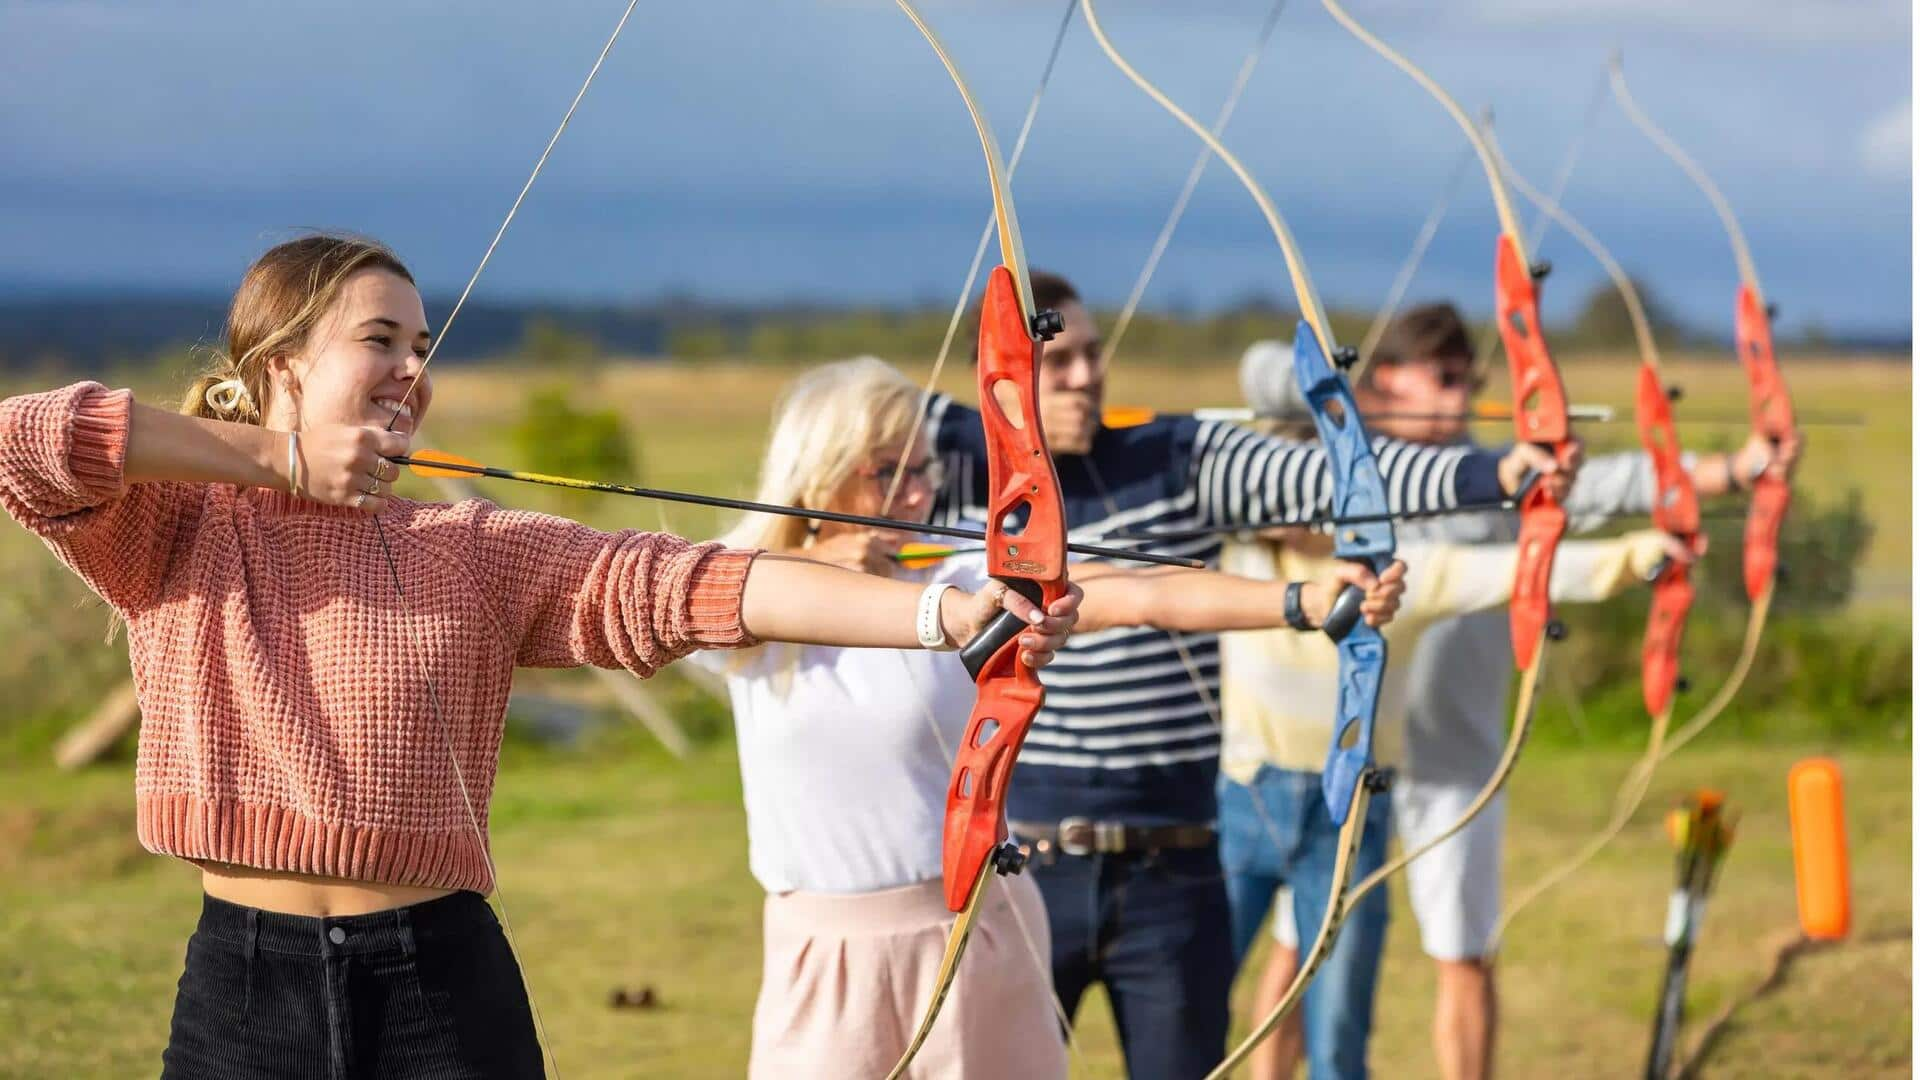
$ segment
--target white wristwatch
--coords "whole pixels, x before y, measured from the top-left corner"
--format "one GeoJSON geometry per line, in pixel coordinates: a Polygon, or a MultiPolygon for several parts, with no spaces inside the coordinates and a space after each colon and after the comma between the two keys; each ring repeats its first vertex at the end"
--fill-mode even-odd
{"type": "Polygon", "coordinates": [[[936,651],[952,651],[958,647],[948,644],[941,618],[941,604],[943,593],[956,587],[951,583],[937,582],[928,585],[920,595],[916,618],[916,631],[919,644],[926,649],[936,651]]]}

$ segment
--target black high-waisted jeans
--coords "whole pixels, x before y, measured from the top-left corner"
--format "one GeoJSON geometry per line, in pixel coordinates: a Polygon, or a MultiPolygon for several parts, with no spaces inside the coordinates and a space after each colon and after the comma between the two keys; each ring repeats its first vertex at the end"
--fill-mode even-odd
{"type": "Polygon", "coordinates": [[[477,893],[460,892],[433,901],[366,915],[320,918],[266,912],[208,897],[188,948],[163,1061],[163,1080],[237,1080],[268,1077],[307,1080],[521,1078],[545,1075],[522,974],[492,910],[477,893]]]}

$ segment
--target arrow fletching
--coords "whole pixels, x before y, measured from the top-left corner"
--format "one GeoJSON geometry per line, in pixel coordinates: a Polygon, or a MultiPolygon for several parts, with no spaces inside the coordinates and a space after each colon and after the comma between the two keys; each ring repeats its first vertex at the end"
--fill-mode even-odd
{"type": "Polygon", "coordinates": [[[487,468],[477,461],[437,450],[422,449],[411,452],[408,467],[416,475],[429,478],[463,478],[484,474],[487,468]]]}
{"type": "Polygon", "coordinates": [[[930,567],[951,556],[979,551],[979,548],[960,548],[949,545],[920,542],[910,542],[903,545],[891,558],[905,568],[918,570],[930,567]]]}

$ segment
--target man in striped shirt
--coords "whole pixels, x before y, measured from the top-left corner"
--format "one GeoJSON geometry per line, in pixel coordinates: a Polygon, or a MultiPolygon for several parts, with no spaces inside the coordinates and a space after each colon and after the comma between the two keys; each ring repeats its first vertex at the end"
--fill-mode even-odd
{"type": "MultiPolygon", "coordinates": [[[[1032,869],[1049,909],[1055,988],[1070,1016],[1092,982],[1107,987],[1131,1076],[1199,1077],[1221,1058],[1228,1027],[1228,997],[1234,972],[1227,903],[1214,833],[1219,752],[1217,636],[1123,629],[1075,636],[1043,676],[1048,698],[1026,741],[1007,804],[1014,833],[1033,847],[1032,869]]],[[[1058,471],[1070,529],[1076,538],[1303,518],[1326,510],[1333,480],[1319,447],[1259,435],[1230,424],[1169,415],[1125,430],[1100,425],[1105,363],[1098,327],[1066,279],[1037,271],[1033,276],[1035,307],[1060,311],[1066,328],[1044,345],[1039,379],[1041,420],[1058,471]]],[[[1376,450],[1394,512],[1495,503],[1532,470],[1557,492],[1571,480],[1545,452],[1526,445],[1505,453],[1377,440],[1376,450]]],[[[948,478],[934,510],[935,521],[981,520],[987,513],[985,438],[977,411],[938,394],[929,402],[929,425],[948,478]]],[[[1162,550],[1218,564],[1220,541],[1207,537],[1165,544],[1162,550]]]]}

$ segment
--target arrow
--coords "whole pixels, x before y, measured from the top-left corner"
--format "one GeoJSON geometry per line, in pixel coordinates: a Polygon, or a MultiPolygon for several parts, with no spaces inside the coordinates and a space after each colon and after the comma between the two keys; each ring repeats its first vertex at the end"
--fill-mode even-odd
{"type": "MultiPolygon", "coordinates": [[[[479,476],[574,490],[582,490],[741,511],[825,521],[898,531],[980,541],[987,537],[983,531],[948,526],[793,507],[693,493],[590,480],[488,466],[479,462],[439,451],[422,450],[413,454],[389,459],[422,477],[479,476]]],[[[1095,545],[1069,543],[1069,552],[1106,558],[1187,568],[1203,568],[1199,560],[1095,545]]]]}

